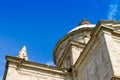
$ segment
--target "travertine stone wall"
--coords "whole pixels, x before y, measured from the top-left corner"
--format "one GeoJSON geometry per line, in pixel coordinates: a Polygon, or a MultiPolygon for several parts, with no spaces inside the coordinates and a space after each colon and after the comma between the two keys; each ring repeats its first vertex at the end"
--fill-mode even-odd
{"type": "Polygon", "coordinates": [[[60,59],[61,59],[62,56],[64,52],[69,41],[69,39],[67,39],[62,43],[61,42],[60,46],[56,52],[56,56],[57,54],[56,59],[56,64],[58,64],[60,59]]]}
{"type": "Polygon", "coordinates": [[[80,34],[76,34],[72,36],[72,39],[79,42],[84,43],[84,38],[83,37],[84,33],[82,32],[78,33],[80,34]]]}
{"type": "Polygon", "coordinates": [[[118,78],[120,78],[120,37],[119,39],[120,35],[120,34],[117,34],[117,35],[114,33],[108,33],[110,34],[106,35],[106,39],[109,52],[111,60],[112,66],[113,66],[114,76],[118,78]]]}
{"type": "Polygon", "coordinates": [[[29,70],[31,71],[27,70],[28,71],[22,70],[17,70],[14,68],[9,68],[7,78],[6,76],[6,80],[64,80],[65,78],[64,77],[60,75],[52,74],[46,72],[40,71],[39,73],[35,71],[33,71],[29,70]]]}
{"type": "Polygon", "coordinates": [[[87,31],[82,30],[84,31],[81,30],[80,32],[72,36],[72,39],[78,42],[85,43],[87,43],[88,42],[90,38],[90,34],[92,30],[87,30],[89,31],[85,30],[87,31]],[[85,40],[85,36],[89,36],[89,39],[87,40],[85,40]]]}
{"type": "Polygon", "coordinates": [[[65,72],[61,70],[54,69],[54,67],[52,70],[52,68],[48,66],[49,67],[35,65],[32,63],[28,64],[20,63],[20,64],[16,62],[7,61],[9,62],[7,65],[7,70],[6,68],[7,72],[6,71],[5,75],[3,80],[71,80],[71,77],[65,72]]]}
{"type": "Polygon", "coordinates": [[[71,63],[73,66],[76,62],[81,53],[83,49],[82,47],[77,47],[79,46],[72,45],[71,48],[71,63]]]}
{"type": "MultiPolygon", "coordinates": [[[[94,43],[89,50],[88,50],[86,55],[79,66],[76,71],[77,71],[77,74],[75,80],[110,80],[113,76],[114,74],[112,66],[111,59],[108,48],[109,48],[106,42],[106,38],[108,39],[112,39],[106,36],[108,35],[102,32],[96,39],[94,42],[94,43]]],[[[112,43],[113,42],[109,43],[112,44],[112,43]]],[[[107,42],[109,42],[108,40],[107,42]]]]}
{"type": "Polygon", "coordinates": [[[71,50],[67,51],[66,56],[63,57],[65,57],[60,67],[61,68],[71,68],[71,51],[69,51],[71,50]]]}

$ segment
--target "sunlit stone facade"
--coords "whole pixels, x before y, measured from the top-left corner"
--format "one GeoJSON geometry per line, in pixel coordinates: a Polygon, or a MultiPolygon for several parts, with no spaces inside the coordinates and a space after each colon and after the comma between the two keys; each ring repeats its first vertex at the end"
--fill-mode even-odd
{"type": "Polygon", "coordinates": [[[120,80],[120,23],[119,21],[105,20],[100,21],[95,25],[90,23],[90,21],[86,20],[82,20],[77,27],[67,33],[63,38],[59,40],[53,52],[54,61],[56,65],[57,66],[50,66],[33,62],[29,61],[28,60],[26,49],[24,46],[23,49],[22,49],[17,57],[7,56],[6,57],[6,69],[4,75],[3,80],[120,80]]]}

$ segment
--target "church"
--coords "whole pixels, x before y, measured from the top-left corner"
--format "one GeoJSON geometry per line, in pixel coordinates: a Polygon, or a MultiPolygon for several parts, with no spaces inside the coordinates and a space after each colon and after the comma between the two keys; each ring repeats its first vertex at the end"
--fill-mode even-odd
{"type": "Polygon", "coordinates": [[[71,30],[61,39],[57,42],[54,50],[53,53],[54,62],[56,66],[51,66],[34,62],[29,61],[27,54],[26,47],[24,46],[19,53],[17,57],[11,56],[6,56],[6,64],[3,80],[120,80],[120,21],[108,20],[101,20],[96,24],[92,24],[89,20],[83,19],[78,25],[78,26],[71,30]]]}

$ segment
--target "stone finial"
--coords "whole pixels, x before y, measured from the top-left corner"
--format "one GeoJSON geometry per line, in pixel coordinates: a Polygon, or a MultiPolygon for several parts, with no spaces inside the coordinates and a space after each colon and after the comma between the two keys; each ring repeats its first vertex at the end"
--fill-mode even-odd
{"type": "Polygon", "coordinates": [[[82,19],[78,25],[78,26],[86,24],[91,24],[91,22],[90,21],[86,19],[82,19]]]}
{"type": "Polygon", "coordinates": [[[28,58],[26,48],[24,45],[23,47],[19,53],[17,57],[20,58],[25,59],[23,60],[28,60],[28,58]]]}

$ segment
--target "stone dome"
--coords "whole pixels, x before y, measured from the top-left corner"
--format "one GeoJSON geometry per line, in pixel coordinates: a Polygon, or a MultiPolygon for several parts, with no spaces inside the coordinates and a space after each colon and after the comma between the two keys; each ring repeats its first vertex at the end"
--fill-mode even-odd
{"type": "Polygon", "coordinates": [[[81,20],[77,27],[74,28],[67,33],[69,33],[77,30],[81,28],[88,28],[86,27],[91,28],[95,27],[95,24],[90,24],[92,23],[88,20],[86,19],[82,19],[84,20],[81,20]]]}
{"type": "MultiPolygon", "coordinates": [[[[72,52],[70,51],[66,52],[66,49],[73,47],[73,46],[70,45],[74,45],[75,49],[77,45],[78,46],[82,49],[76,49],[77,52],[78,50],[78,54],[82,52],[80,51],[84,50],[81,48],[85,47],[86,43],[87,44],[91,37],[90,35],[92,31],[95,26],[94,24],[91,24],[91,22],[85,19],[84,19],[82,20],[81,20],[77,27],[76,27],[68,32],[63,38],[58,41],[55,48],[53,53],[54,55],[54,61],[56,65],[60,68],[64,67],[66,68],[70,68],[71,66],[71,64],[75,64],[75,62],[78,58],[77,56],[74,60],[74,62],[70,63],[69,62],[68,58],[70,57],[67,55],[67,57],[63,59],[63,57],[65,54],[70,54],[72,52]],[[70,46],[72,47],[67,47],[70,46]],[[66,64],[67,62],[67,66],[66,64]]],[[[74,53],[74,50],[73,51],[74,53]]]]}

